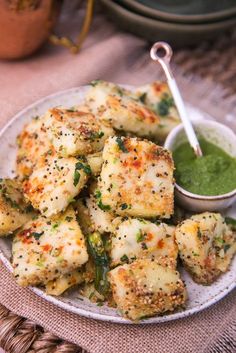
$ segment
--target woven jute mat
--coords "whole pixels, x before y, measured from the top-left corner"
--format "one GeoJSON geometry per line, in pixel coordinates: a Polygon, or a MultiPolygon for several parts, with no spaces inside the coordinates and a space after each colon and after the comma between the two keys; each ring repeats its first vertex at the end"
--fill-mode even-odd
{"type": "MultiPolygon", "coordinates": [[[[30,353],[80,352],[84,350],[94,353],[149,353],[154,352],[173,353],[232,353],[236,351],[235,335],[236,331],[236,315],[235,292],[230,293],[227,297],[207,310],[185,319],[159,325],[140,326],[136,325],[130,326],[110,324],[86,319],[59,309],[39,298],[28,289],[19,288],[7,270],[0,263],[0,326],[0,346],[10,353],[30,353]]],[[[100,78],[116,82],[140,85],[163,77],[155,63],[151,63],[148,54],[150,45],[142,40],[120,32],[99,13],[94,21],[92,30],[82,52],[77,56],[72,56],[62,49],[47,47],[37,56],[19,63],[0,63],[0,94],[1,116],[0,121],[1,127],[18,111],[28,104],[46,95],[56,91],[84,84],[93,79],[100,78]]],[[[182,50],[175,53],[173,61],[174,70],[185,100],[199,107],[236,130],[236,63],[235,58],[236,36],[232,31],[211,43],[203,43],[199,48],[182,50]]],[[[63,28],[63,33],[73,34],[74,24],[80,21],[81,13],[75,14],[74,20],[69,22],[63,17],[58,32],[63,28]]]]}

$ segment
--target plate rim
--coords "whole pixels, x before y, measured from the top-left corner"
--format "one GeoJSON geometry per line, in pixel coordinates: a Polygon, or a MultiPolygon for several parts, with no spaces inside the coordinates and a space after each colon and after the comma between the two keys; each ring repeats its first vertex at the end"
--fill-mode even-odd
{"type": "Polygon", "coordinates": [[[144,16],[148,16],[155,19],[168,22],[173,22],[191,24],[201,24],[221,21],[235,16],[236,12],[236,7],[235,5],[230,8],[223,10],[215,11],[208,14],[198,14],[194,15],[180,14],[173,13],[166,11],[157,9],[141,2],[132,0],[122,0],[121,3],[131,8],[139,14],[144,16]]]}
{"type": "Polygon", "coordinates": [[[138,22],[142,22],[149,26],[152,26],[156,28],[161,28],[161,30],[173,31],[178,30],[178,31],[186,34],[190,31],[195,34],[201,33],[204,31],[213,31],[223,29],[227,26],[232,26],[236,21],[236,17],[225,18],[225,19],[220,21],[207,23],[190,23],[170,22],[147,17],[143,14],[137,13],[132,12],[131,10],[124,7],[119,3],[107,0],[100,0],[100,2],[110,10],[117,12],[123,16],[124,15],[133,21],[138,22]]]}
{"type": "MultiPolygon", "coordinates": [[[[209,300],[203,303],[198,306],[171,314],[169,314],[162,316],[155,316],[145,320],[135,323],[120,316],[115,316],[92,312],[72,305],[45,293],[44,291],[36,287],[27,287],[32,291],[41,298],[42,298],[55,305],[69,312],[91,319],[120,324],[132,324],[139,325],[158,324],[187,317],[200,312],[215,304],[236,288],[236,280],[229,285],[209,300]]],[[[90,85],[82,85],[58,91],[52,94],[43,97],[30,104],[21,110],[10,119],[3,127],[0,131],[0,137],[2,137],[7,129],[19,118],[30,110],[51,99],[60,97],[62,95],[67,95],[72,92],[75,93],[80,90],[88,88],[90,85]]],[[[5,255],[0,246],[0,259],[8,270],[12,273],[12,267],[10,262],[5,255]]],[[[127,86],[129,85],[119,84],[122,86],[127,86]]],[[[189,106],[195,107],[191,103],[189,106]]]]}

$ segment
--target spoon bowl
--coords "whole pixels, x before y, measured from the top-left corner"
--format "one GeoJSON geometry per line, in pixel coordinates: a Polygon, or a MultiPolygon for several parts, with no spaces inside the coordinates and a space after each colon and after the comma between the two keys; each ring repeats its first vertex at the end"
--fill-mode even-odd
{"type": "MultiPolygon", "coordinates": [[[[213,196],[201,195],[195,194],[186,190],[176,183],[175,186],[175,193],[176,201],[183,207],[188,210],[197,212],[212,211],[216,211],[225,209],[232,205],[236,200],[236,189],[233,190],[225,194],[213,196]]],[[[201,136],[206,140],[213,143],[223,149],[226,153],[235,158],[236,158],[236,136],[230,128],[217,122],[208,120],[202,120],[197,122],[193,122],[194,129],[198,137],[201,136]]],[[[170,132],[165,142],[164,147],[173,152],[178,146],[187,141],[187,137],[184,128],[182,124],[180,124],[170,132]]]]}

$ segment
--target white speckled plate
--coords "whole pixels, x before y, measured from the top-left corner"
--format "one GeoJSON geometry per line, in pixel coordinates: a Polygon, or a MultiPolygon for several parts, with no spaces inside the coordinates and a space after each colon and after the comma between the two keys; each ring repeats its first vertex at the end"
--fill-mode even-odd
{"type": "MultiPolygon", "coordinates": [[[[23,127],[25,123],[29,122],[34,116],[43,114],[48,108],[60,105],[71,107],[78,104],[82,101],[88,87],[83,87],[75,88],[60,92],[42,99],[28,107],[16,115],[0,133],[0,162],[0,177],[12,177],[15,164],[16,148],[16,138],[23,127]]],[[[217,302],[233,289],[236,284],[236,258],[235,258],[229,271],[223,275],[211,286],[205,286],[199,285],[193,282],[188,274],[182,269],[180,269],[182,277],[186,282],[189,298],[185,310],[158,317],[154,317],[141,322],[147,324],[164,322],[185,317],[202,310],[217,302]]],[[[31,288],[37,295],[62,308],[71,312],[90,318],[119,323],[132,323],[121,317],[115,309],[111,309],[105,305],[101,307],[78,295],[76,290],[70,291],[68,295],[64,297],[55,297],[47,295],[43,290],[36,288],[31,288]]],[[[11,240],[4,238],[0,239],[0,258],[9,270],[12,270],[10,262],[11,254],[11,240]]],[[[188,106],[189,115],[194,119],[205,118],[212,118],[206,114],[191,106],[188,106]]],[[[236,217],[236,206],[227,211],[228,215],[236,217]]]]}

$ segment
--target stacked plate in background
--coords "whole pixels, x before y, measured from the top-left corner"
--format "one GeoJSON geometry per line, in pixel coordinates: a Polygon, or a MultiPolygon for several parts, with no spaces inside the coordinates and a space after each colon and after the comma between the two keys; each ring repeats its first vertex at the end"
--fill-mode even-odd
{"type": "Polygon", "coordinates": [[[195,45],[207,39],[212,39],[218,36],[227,30],[236,26],[236,0],[114,0],[100,0],[106,13],[113,21],[117,23],[120,28],[145,38],[153,42],[159,40],[163,40],[168,41],[173,47],[182,47],[188,45],[195,45]]]}

